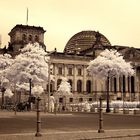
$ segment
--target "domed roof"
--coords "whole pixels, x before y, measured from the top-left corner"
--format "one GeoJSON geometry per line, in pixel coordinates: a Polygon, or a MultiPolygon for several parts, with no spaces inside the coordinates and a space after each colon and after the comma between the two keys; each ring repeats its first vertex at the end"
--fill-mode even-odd
{"type": "Polygon", "coordinates": [[[105,36],[98,32],[94,31],[82,31],[78,33],[71,37],[69,41],[67,43],[65,47],[64,52],[70,53],[74,53],[75,51],[77,52],[81,52],[83,51],[91,48],[95,45],[99,44],[103,46],[109,46],[111,45],[109,41],[105,36]]]}

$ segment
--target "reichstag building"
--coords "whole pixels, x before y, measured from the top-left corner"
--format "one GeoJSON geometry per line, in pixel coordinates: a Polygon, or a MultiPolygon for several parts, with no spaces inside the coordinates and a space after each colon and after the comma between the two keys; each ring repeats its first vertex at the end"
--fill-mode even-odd
{"type": "MultiPolygon", "coordinates": [[[[72,87],[72,91],[73,95],[68,99],[68,102],[82,102],[85,100],[91,102],[98,99],[100,95],[106,96],[106,82],[104,81],[98,80],[90,76],[86,70],[89,62],[97,57],[99,53],[106,49],[114,49],[121,53],[126,61],[131,61],[133,66],[135,70],[135,75],[130,77],[113,77],[110,81],[110,85],[109,89],[112,100],[118,100],[122,98],[122,92],[126,100],[139,100],[140,92],[140,49],[127,46],[112,45],[106,37],[101,33],[97,31],[88,30],[86,31],[82,31],[77,33],[70,38],[65,46],[63,52],[58,52],[56,47],[55,50],[50,56],[51,68],[51,74],[53,74],[55,79],[54,81],[51,81],[50,90],[51,93],[56,93],[59,84],[60,84],[62,76],[67,78],[72,87]]],[[[17,25],[9,32],[10,40],[8,49],[5,48],[0,50],[1,53],[9,53],[16,56],[19,52],[19,48],[21,48],[26,44],[30,42],[34,43],[35,42],[39,42],[47,52],[44,42],[44,35],[45,31],[42,27],[38,27],[26,25],[17,25]]],[[[61,103],[64,98],[56,95],[61,103]]],[[[47,95],[47,90],[46,93],[47,95]]]]}

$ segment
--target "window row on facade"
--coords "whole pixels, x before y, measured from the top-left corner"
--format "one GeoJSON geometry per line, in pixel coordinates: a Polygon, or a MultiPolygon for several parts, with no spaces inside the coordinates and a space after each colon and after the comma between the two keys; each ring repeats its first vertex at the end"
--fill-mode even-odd
{"type": "MultiPolygon", "coordinates": [[[[81,76],[83,75],[83,67],[81,66],[77,66],[75,71],[73,66],[69,67],[69,65],[65,67],[67,68],[65,69],[64,65],[58,65],[57,68],[56,74],[59,75],[64,75],[64,73],[67,73],[67,76],[73,76],[76,71],[76,75],[81,76]]],[[[52,71],[51,69],[51,74],[52,74],[56,73],[53,71],[55,71],[54,68],[52,71]]],[[[88,73],[87,72],[87,74],[88,74],[88,73]]]]}
{"type": "MultiPolygon", "coordinates": [[[[135,93],[135,86],[136,88],[135,82],[135,78],[133,76],[129,77],[128,77],[122,76],[124,77],[117,78],[113,77],[115,78],[110,79],[110,90],[109,88],[110,92],[117,94],[115,93],[119,92],[126,93],[128,92],[128,93],[132,92],[130,93],[135,93]]],[[[97,84],[91,80],[84,80],[86,81],[79,79],[78,78],[75,82],[73,79],[68,79],[68,81],[70,84],[72,88],[71,90],[72,92],[81,93],[91,93],[98,92],[96,93],[106,92],[106,86],[105,84],[104,86],[105,88],[103,89],[99,89],[98,87],[100,83],[97,84]],[[85,86],[85,90],[84,88],[85,86]]],[[[58,81],[51,82],[51,92],[56,91],[57,91],[59,84],[60,86],[61,80],[61,79],[56,80],[58,81]],[[55,86],[54,87],[55,83],[57,85],[57,89],[54,88],[55,86]]]]}
{"type": "Polygon", "coordinates": [[[35,36],[28,34],[30,35],[26,34],[23,34],[22,36],[22,40],[26,42],[39,42],[39,36],[37,35],[33,35],[35,36]]]}

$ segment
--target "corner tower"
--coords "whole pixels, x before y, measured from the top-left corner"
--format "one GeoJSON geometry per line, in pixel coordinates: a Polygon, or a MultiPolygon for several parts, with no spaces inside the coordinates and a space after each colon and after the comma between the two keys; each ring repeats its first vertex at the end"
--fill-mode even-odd
{"type": "Polygon", "coordinates": [[[11,51],[13,51],[15,53],[19,51],[19,49],[25,47],[23,46],[29,43],[33,43],[38,42],[44,49],[45,51],[46,49],[46,47],[44,43],[44,34],[46,31],[42,28],[44,27],[38,27],[26,25],[16,25],[10,32],[8,35],[10,36],[10,41],[8,50],[11,51]]]}

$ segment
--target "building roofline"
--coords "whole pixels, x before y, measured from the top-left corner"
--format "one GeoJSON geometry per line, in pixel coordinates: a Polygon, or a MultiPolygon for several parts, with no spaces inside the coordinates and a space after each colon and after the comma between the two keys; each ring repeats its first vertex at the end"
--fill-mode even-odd
{"type": "Polygon", "coordinates": [[[20,29],[34,29],[42,31],[44,33],[47,31],[42,28],[44,27],[36,26],[31,26],[27,25],[17,24],[16,26],[12,28],[10,32],[9,31],[8,35],[12,34],[10,33],[15,31],[13,30],[20,29]]]}

